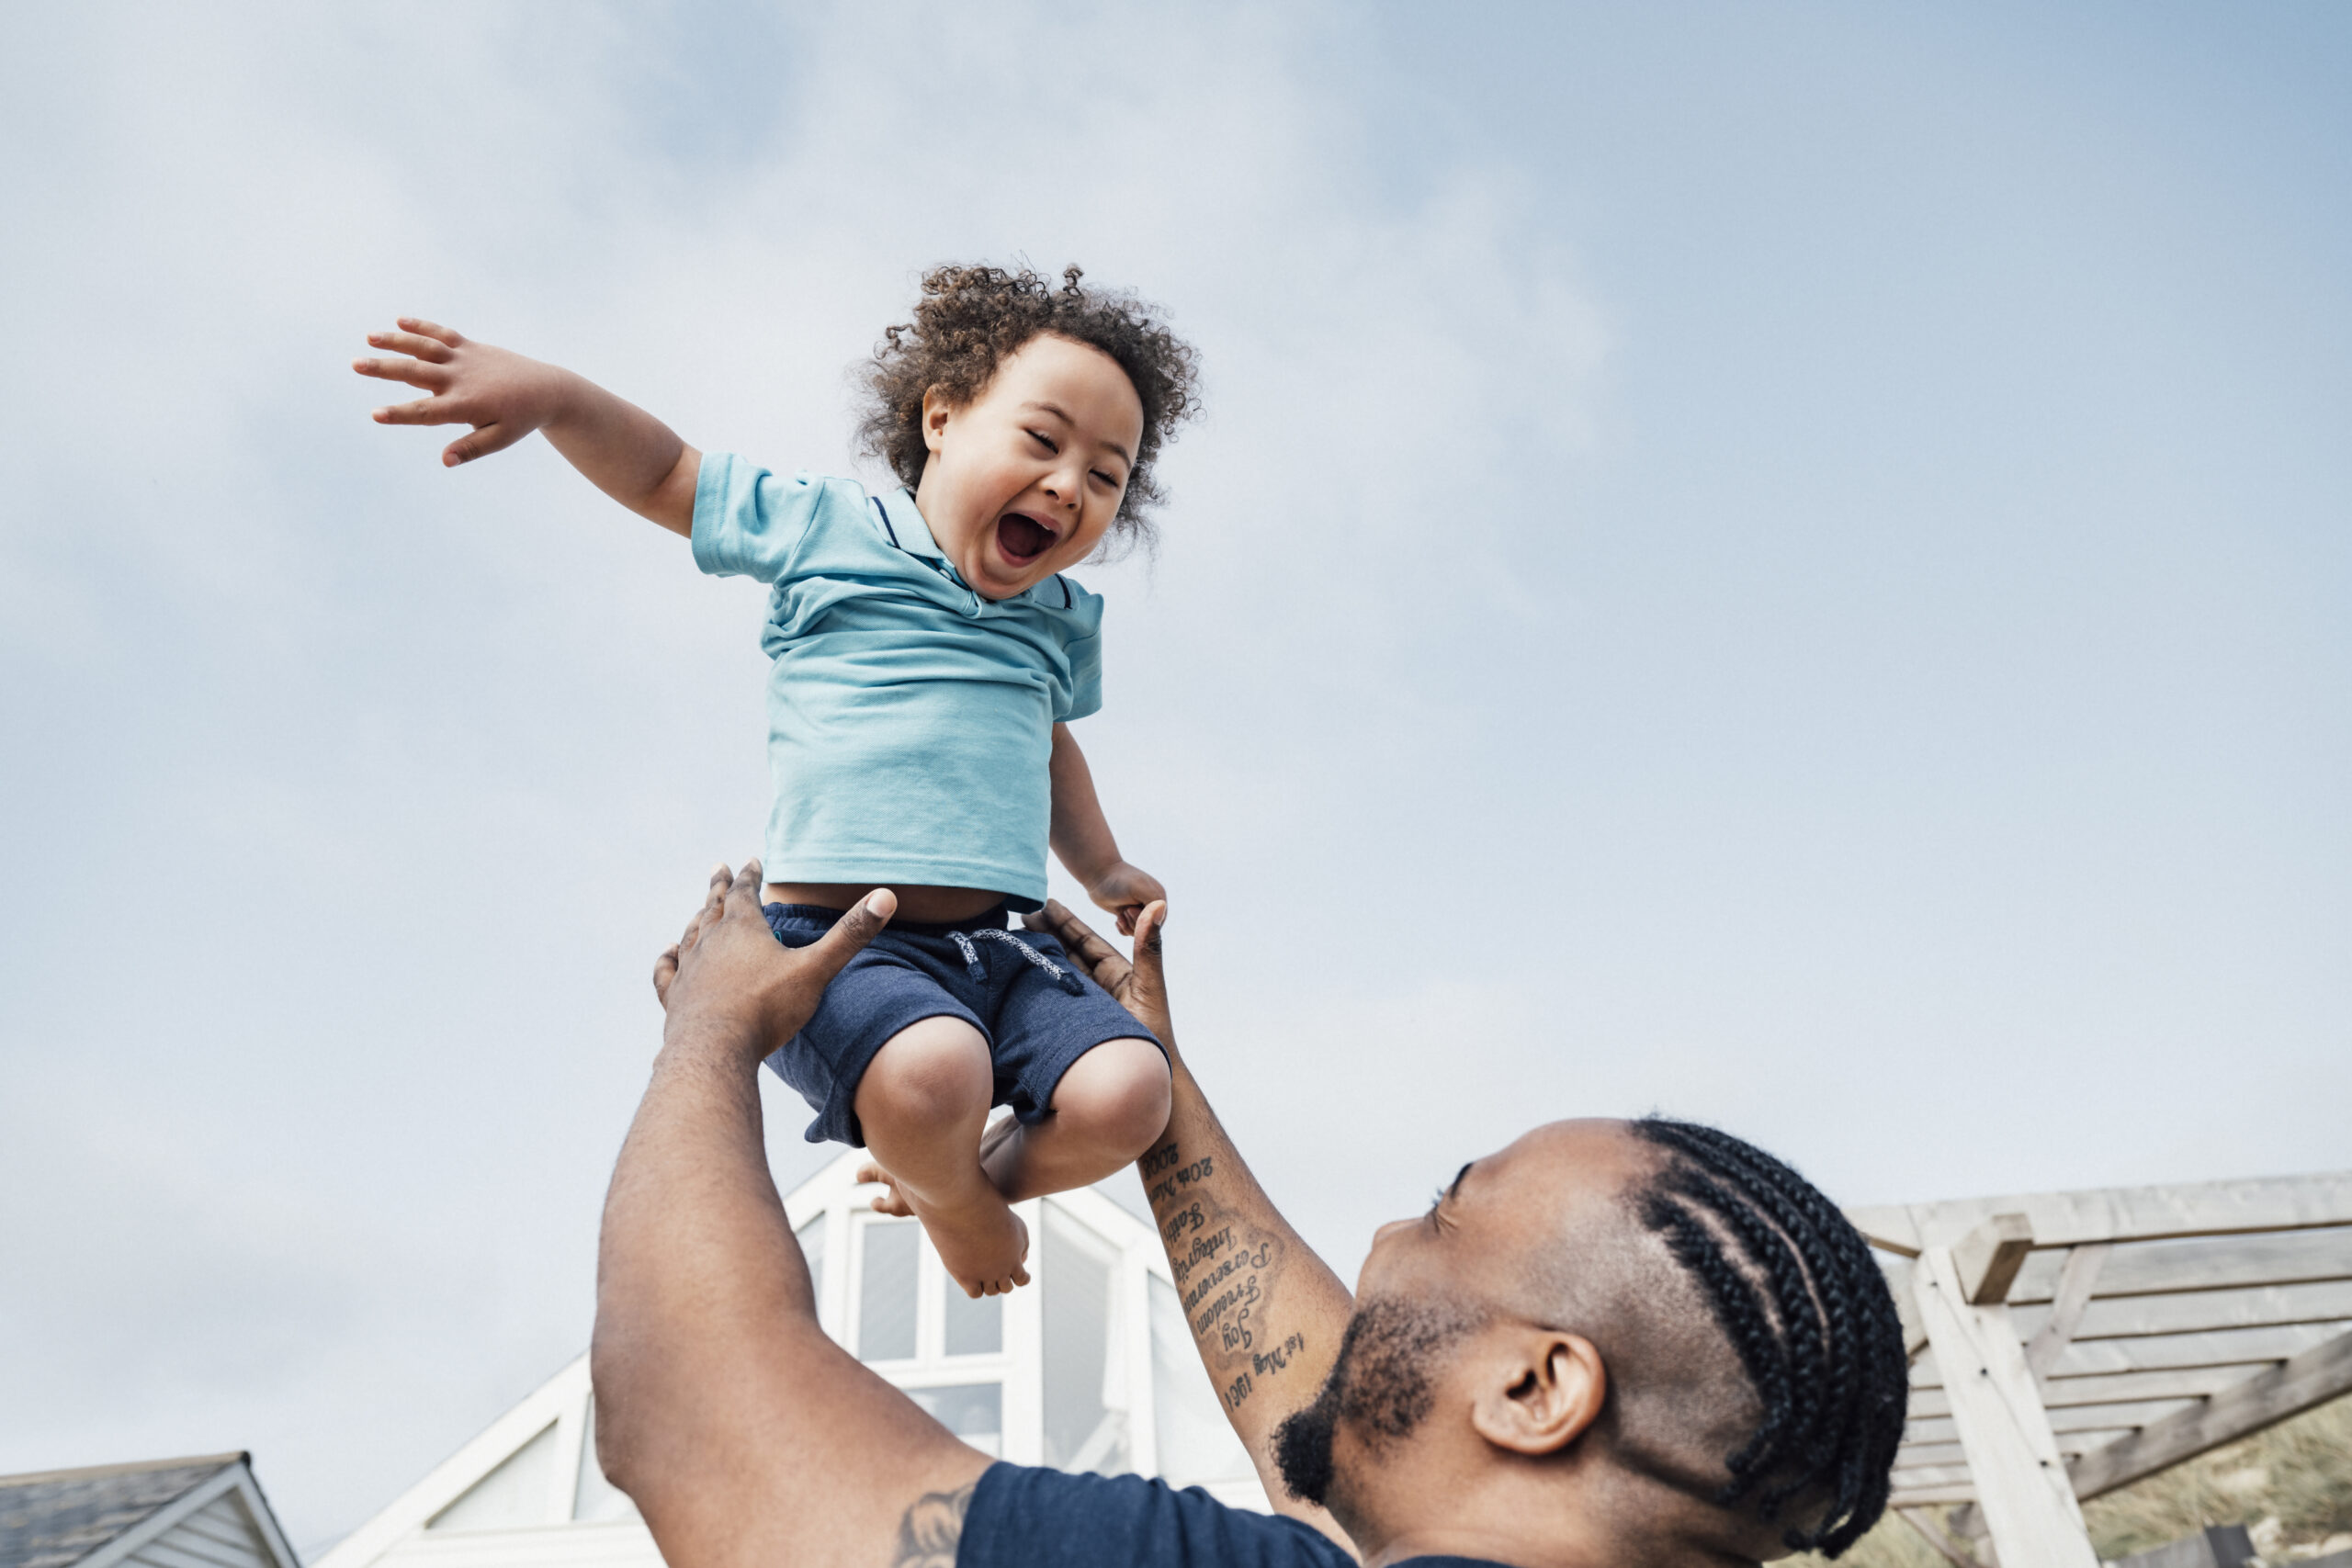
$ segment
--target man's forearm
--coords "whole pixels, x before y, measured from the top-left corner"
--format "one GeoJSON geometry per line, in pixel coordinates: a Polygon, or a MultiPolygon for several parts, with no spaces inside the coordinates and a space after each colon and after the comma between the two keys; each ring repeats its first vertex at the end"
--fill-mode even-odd
{"type": "Polygon", "coordinates": [[[1347,1288],[1290,1227],[1244,1164],[1191,1074],[1179,1060],[1173,1064],[1172,1106],[1168,1131],[1136,1163],[1170,1260],[1186,1322],[1219,1400],[1278,1506],[1322,1523],[1321,1512],[1290,1500],[1280,1485],[1271,1457],[1271,1435],[1282,1419],[1314,1397],[1334,1359],[1352,1303],[1347,1288]]]}
{"type": "Polygon", "coordinates": [[[805,1336],[820,1338],[808,1272],[766,1167],[756,1078],[713,1040],[688,1038],[666,1044],[616,1165],[603,1219],[592,1368],[599,1410],[598,1444],[608,1472],[643,1505],[660,1530],[658,1497],[709,1463],[723,1462],[728,1444],[766,1421],[768,1412],[734,1408],[746,1383],[745,1347],[805,1336]]]}
{"type": "Polygon", "coordinates": [[[681,535],[690,535],[700,455],[656,417],[571,371],[557,371],[561,383],[556,412],[542,427],[542,434],[586,478],[619,503],[681,535]]]}

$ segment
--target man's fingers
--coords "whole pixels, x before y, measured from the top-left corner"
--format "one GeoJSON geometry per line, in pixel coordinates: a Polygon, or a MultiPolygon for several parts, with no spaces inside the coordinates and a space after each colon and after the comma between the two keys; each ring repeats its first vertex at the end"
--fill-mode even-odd
{"type": "Polygon", "coordinates": [[[723,863],[715,868],[708,881],[705,900],[686,924],[679,944],[680,951],[691,949],[698,941],[703,931],[720,912],[724,897],[731,881],[731,873],[723,863]]]}
{"type": "Polygon", "coordinates": [[[1042,929],[1053,934],[1106,991],[1114,991],[1128,974],[1129,962],[1108,942],[1058,900],[1048,899],[1040,916],[1026,917],[1039,923],[1032,929],[1042,929]]]}
{"type": "Polygon", "coordinates": [[[897,907],[896,894],[886,888],[873,891],[842,917],[817,942],[797,951],[820,971],[827,983],[887,925],[897,907]]]}
{"type": "Polygon", "coordinates": [[[506,423],[492,423],[478,426],[471,434],[450,444],[443,452],[444,466],[454,467],[499,451],[514,444],[528,433],[527,427],[506,423]]]}
{"type": "Polygon", "coordinates": [[[460,416],[454,412],[447,400],[436,396],[414,400],[407,403],[380,407],[373,411],[371,416],[378,423],[409,425],[440,424],[461,422],[460,416]]]}
{"type": "Polygon", "coordinates": [[[447,389],[450,373],[439,365],[404,356],[394,358],[356,358],[351,366],[356,373],[375,378],[397,381],[435,392],[447,389]]]}
{"type": "Polygon", "coordinates": [[[762,900],[763,886],[763,865],[756,858],[746,863],[736,874],[725,898],[729,912],[762,918],[762,900]]]}
{"type": "Polygon", "coordinates": [[[667,992],[677,973],[681,948],[674,944],[657,958],[652,977],[658,998],[666,1004],[667,992]]]}
{"type": "Polygon", "coordinates": [[[404,331],[422,334],[435,339],[451,348],[461,346],[465,341],[457,331],[420,318],[403,316],[397,319],[396,324],[404,331]]]}
{"type": "Polygon", "coordinates": [[[370,332],[366,339],[372,347],[389,350],[436,364],[446,364],[452,356],[452,349],[439,339],[414,333],[396,332],[370,332]]]}

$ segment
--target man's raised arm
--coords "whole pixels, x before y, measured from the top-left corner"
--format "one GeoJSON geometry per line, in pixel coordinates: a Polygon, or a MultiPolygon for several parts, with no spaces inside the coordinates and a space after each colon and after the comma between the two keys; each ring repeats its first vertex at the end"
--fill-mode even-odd
{"type": "Polygon", "coordinates": [[[788,950],[775,942],[759,908],[760,868],[754,862],[735,877],[718,869],[703,909],[655,970],[667,1015],[662,1051],[614,1172],[602,1229],[592,1363],[598,1457],[606,1474],[639,1505],[669,1568],[950,1566],[973,1485],[990,1461],[834,1345],[819,1328],[808,1269],[767,1167],[756,1077],[762,1058],[807,1022],[833,974],[885,924],[895,904],[876,893],[813,946],[788,950]]]}
{"type": "Polygon", "coordinates": [[[1241,1159],[1176,1048],[1167,1001],[1161,937],[1166,905],[1155,902],[1137,918],[1134,964],[1058,902],[1048,902],[1041,920],[1108,990],[1157,1034],[1169,1050],[1172,1078],[1171,1114],[1166,1133],[1137,1162],[1192,1336],[1213,1386],[1277,1509],[1310,1523],[1343,1544],[1351,1544],[1326,1511],[1288,1495],[1272,1459],[1272,1434],[1283,1418],[1313,1399],[1334,1361],[1353,1305],[1350,1292],[1287,1224],[1241,1159]]]}

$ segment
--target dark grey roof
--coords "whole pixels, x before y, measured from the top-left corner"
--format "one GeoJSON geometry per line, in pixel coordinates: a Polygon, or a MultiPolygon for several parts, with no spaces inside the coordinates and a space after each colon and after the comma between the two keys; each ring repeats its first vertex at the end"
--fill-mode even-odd
{"type": "Polygon", "coordinates": [[[229,1466],[247,1461],[246,1453],[223,1454],[0,1477],[0,1568],[64,1568],[99,1549],[229,1466]]]}

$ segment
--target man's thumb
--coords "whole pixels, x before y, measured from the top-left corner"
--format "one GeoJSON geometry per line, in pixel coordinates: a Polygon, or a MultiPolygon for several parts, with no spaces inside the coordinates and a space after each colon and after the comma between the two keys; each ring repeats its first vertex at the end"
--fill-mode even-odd
{"type": "Polygon", "coordinates": [[[828,981],[886,927],[897,908],[896,894],[888,889],[876,889],[842,916],[820,941],[802,951],[808,960],[821,969],[828,981]]]}
{"type": "Polygon", "coordinates": [[[1168,910],[1165,900],[1154,900],[1136,917],[1133,944],[1133,965],[1139,999],[1164,1016],[1168,1008],[1164,971],[1162,932],[1168,910]]]}

